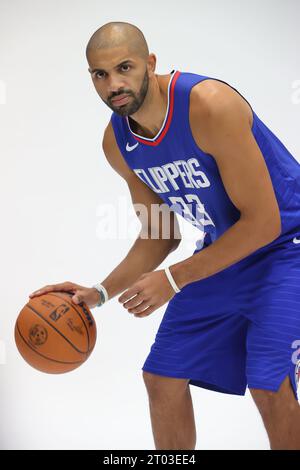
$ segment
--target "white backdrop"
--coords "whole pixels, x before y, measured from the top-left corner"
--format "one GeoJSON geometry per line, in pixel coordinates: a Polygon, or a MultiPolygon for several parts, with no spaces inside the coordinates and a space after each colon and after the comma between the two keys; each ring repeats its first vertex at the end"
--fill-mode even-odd
{"type": "MultiPolygon", "coordinates": [[[[138,221],[131,235],[122,239],[102,239],[99,233],[99,211],[105,203],[117,204],[120,199],[131,201],[127,186],[107,163],[101,148],[102,135],[111,113],[94,91],[84,52],[88,39],[97,28],[108,21],[125,21],[133,23],[143,31],[150,49],[157,57],[157,73],[166,74],[175,69],[216,77],[228,82],[246,97],[258,115],[277,135],[296,158],[300,160],[299,124],[300,110],[299,18],[300,4],[297,0],[253,0],[249,2],[234,0],[186,0],[178,4],[170,0],[145,3],[139,1],[53,0],[0,0],[0,60],[1,246],[0,378],[1,382],[0,425],[0,448],[6,449],[154,449],[147,395],[143,381],[141,368],[153,342],[166,305],[145,318],[133,317],[117,301],[117,296],[100,309],[93,309],[98,329],[98,339],[94,352],[86,363],[78,369],[65,375],[49,375],[34,371],[20,356],[14,344],[13,329],[18,312],[28,300],[29,293],[44,285],[68,280],[87,286],[104,279],[126,255],[139,229],[138,221]]],[[[248,389],[245,397],[227,395],[191,386],[197,430],[197,449],[268,449],[268,438],[248,389]]],[[[164,261],[163,267],[188,257],[192,252],[190,241],[186,241],[164,261]]]]}

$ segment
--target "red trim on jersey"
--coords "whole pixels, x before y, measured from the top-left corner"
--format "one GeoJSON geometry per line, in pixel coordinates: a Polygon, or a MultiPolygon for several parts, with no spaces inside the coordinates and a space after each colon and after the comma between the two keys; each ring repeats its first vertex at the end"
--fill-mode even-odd
{"type": "Polygon", "coordinates": [[[129,129],[135,140],[147,145],[154,146],[158,145],[162,140],[166,134],[170,126],[172,120],[174,104],[174,92],[175,84],[180,74],[180,71],[176,71],[173,77],[172,76],[172,81],[169,92],[170,94],[169,101],[169,105],[168,116],[163,129],[158,138],[152,141],[146,140],[141,137],[138,137],[134,134],[133,133],[129,127],[129,129]]]}

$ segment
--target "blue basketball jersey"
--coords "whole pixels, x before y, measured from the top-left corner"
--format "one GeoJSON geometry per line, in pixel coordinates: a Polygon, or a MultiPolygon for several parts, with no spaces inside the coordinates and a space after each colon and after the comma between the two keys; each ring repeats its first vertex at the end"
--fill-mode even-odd
{"type": "MultiPolygon", "coordinates": [[[[168,107],[162,127],[154,138],[143,137],[133,131],[127,116],[123,117],[113,112],[111,116],[111,120],[118,146],[126,162],[139,178],[155,192],[175,211],[202,231],[204,235],[197,241],[196,250],[213,242],[240,218],[240,212],[232,202],[226,192],[215,160],[213,156],[201,150],[194,140],[189,123],[189,105],[191,88],[196,84],[207,79],[213,79],[230,85],[222,80],[193,73],[176,71],[173,69],[168,87],[168,107]]],[[[269,171],[280,210],[282,226],[281,235],[268,246],[281,242],[291,233],[299,231],[300,225],[300,165],[284,145],[254,112],[247,100],[253,114],[252,132],[262,153],[269,171]]],[[[241,95],[235,88],[231,87],[241,95]]]]}

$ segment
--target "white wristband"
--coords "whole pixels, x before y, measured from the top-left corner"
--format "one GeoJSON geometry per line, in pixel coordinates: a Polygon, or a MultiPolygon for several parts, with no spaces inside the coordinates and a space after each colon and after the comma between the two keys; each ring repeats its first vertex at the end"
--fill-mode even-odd
{"type": "Polygon", "coordinates": [[[99,306],[98,307],[102,305],[106,302],[108,301],[108,294],[105,288],[102,284],[99,283],[92,286],[97,289],[97,290],[100,294],[100,298],[99,303],[95,306],[99,306]]]}
{"type": "Polygon", "coordinates": [[[176,284],[172,275],[169,269],[169,267],[166,267],[164,270],[169,281],[171,285],[175,291],[176,293],[180,292],[180,290],[176,284]]]}

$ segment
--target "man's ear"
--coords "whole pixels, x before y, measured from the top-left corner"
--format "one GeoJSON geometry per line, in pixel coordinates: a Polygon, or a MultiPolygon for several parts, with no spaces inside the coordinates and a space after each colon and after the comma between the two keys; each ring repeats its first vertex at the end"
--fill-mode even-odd
{"type": "Polygon", "coordinates": [[[150,75],[154,74],[156,67],[156,57],[154,53],[150,53],[148,57],[147,66],[148,70],[148,74],[150,75]]]}

